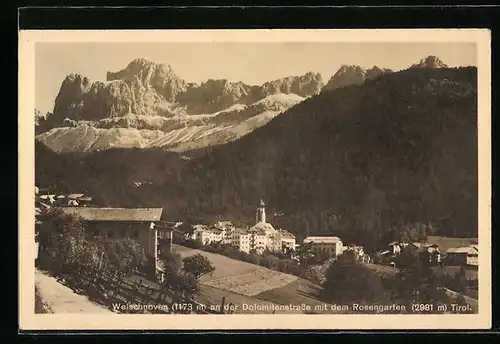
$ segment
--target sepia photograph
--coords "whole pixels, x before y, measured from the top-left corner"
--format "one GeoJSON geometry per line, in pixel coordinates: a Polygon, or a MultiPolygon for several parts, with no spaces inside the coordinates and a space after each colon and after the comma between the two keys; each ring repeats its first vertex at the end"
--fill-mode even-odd
{"type": "Polygon", "coordinates": [[[20,199],[20,306],[27,328],[47,329],[208,328],[413,328],[486,328],[491,321],[490,222],[490,78],[489,32],[484,30],[259,30],[123,32],[55,31],[20,32],[20,111],[19,115],[20,199]]]}

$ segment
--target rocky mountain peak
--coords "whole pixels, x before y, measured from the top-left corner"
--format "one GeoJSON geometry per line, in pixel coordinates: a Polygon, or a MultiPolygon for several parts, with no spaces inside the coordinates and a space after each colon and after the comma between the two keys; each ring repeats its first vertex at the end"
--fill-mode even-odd
{"type": "Polygon", "coordinates": [[[158,92],[158,94],[164,97],[167,102],[174,102],[177,95],[178,94],[185,91],[187,87],[187,83],[176,75],[172,68],[168,65],[164,64],[158,64],[143,58],[137,58],[130,62],[125,69],[115,72],[107,72],[107,81],[119,80],[131,83],[136,83],[147,88],[152,88],[158,92]]]}
{"type": "Polygon", "coordinates": [[[446,68],[449,66],[446,64],[437,57],[435,56],[430,55],[422,59],[417,63],[413,64],[410,68],[446,68]]]}
{"type": "Polygon", "coordinates": [[[372,80],[380,76],[386,74],[394,72],[390,69],[386,68],[381,68],[375,65],[370,69],[367,69],[365,73],[365,79],[368,80],[372,80]]]}
{"type": "Polygon", "coordinates": [[[358,85],[362,84],[367,80],[372,80],[384,74],[390,73],[394,72],[391,69],[381,68],[375,65],[371,69],[366,69],[358,65],[342,65],[339,69],[330,79],[323,89],[326,91],[330,90],[351,85],[358,85]]]}
{"type": "Polygon", "coordinates": [[[280,93],[289,94],[291,93],[296,94],[302,97],[308,97],[320,92],[324,85],[322,77],[320,73],[308,72],[299,76],[291,76],[282,78],[267,82],[262,85],[262,91],[264,96],[280,93]]]}
{"type": "Polygon", "coordinates": [[[357,65],[342,65],[334,75],[330,79],[323,89],[327,91],[330,90],[355,84],[358,85],[362,84],[366,80],[365,76],[366,72],[363,68],[357,65]]]}

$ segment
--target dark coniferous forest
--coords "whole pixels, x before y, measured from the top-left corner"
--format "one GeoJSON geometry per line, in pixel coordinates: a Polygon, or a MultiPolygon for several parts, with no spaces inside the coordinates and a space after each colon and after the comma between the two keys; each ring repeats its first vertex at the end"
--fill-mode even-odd
{"type": "Polygon", "coordinates": [[[54,153],[40,143],[36,142],[36,184],[63,192],[86,192],[102,205],[135,207],[162,206],[164,217],[171,220],[212,221],[218,218],[232,220],[241,225],[253,224],[256,202],[262,197],[267,205],[268,219],[274,226],[287,229],[299,236],[328,234],[341,236],[345,242],[372,245],[391,239],[398,234],[398,229],[410,224],[432,224],[440,235],[477,237],[477,100],[476,67],[465,68],[411,69],[386,75],[364,83],[321,93],[298,104],[262,127],[234,142],[210,149],[181,154],[149,149],[114,149],[93,153],[54,153]]]}

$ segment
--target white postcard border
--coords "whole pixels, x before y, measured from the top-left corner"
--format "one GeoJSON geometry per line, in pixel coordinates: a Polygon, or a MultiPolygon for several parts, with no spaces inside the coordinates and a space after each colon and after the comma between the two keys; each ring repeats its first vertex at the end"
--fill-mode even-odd
{"type": "Polygon", "coordinates": [[[224,330],[250,329],[319,329],[323,330],[350,329],[357,330],[380,329],[487,329],[491,327],[491,101],[491,72],[490,31],[483,29],[411,29],[353,30],[262,30],[56,30],[28,30],[19,32],[19,112],[18,116],[19,196],[19,227],[18,231],[19,247],[19,326],[21,330],[224,330]],[[34,178],[34,71],[35,42],[129,42],[141,42],[353,42],[475,42],[477,47],[478,87],[478,238],[480,251],[478,276],[479,282],[479,313],[471,315],[290,315],[158,315],[42,314],[34,313],[34,178]]]}

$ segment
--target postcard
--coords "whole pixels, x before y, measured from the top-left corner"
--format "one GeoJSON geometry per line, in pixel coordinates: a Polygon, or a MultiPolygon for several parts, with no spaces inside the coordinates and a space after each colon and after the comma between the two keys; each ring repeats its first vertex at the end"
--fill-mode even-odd
{"type": "Polygon", "coordinates": [[[491,149],[490,32],[482,29],[359,29],[341,30],[19,30],[19,330],[257,330],[488,329],[491,325],[491,149]]]}

